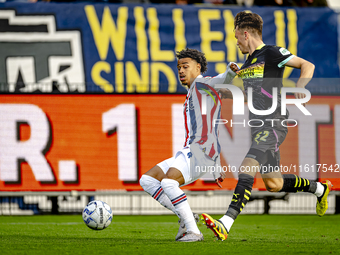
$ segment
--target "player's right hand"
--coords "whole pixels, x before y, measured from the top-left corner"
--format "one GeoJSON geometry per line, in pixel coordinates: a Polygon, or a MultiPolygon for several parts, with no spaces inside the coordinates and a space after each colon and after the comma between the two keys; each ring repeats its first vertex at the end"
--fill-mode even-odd
{"type": "MultiPolygon", "coordinates": [[[[302,93],[295,92],[297,93],[294,93],[295,98],[298,99],[302,99],[306,97],[306,94],[302,93]]],[[[301,104],[305,107],[306,103],[301,104]]],[[[296,86],[299,87],[301,88],[301,86],[296,86]]],[[[302,88],[304,88],[303,86],[302,88]]]]}
{"type": "Polygon", "coordinates": [[[239,69],[239,68],[235,63],[231,63],[230,68],[233,72],[237,72],[239,69]]]}

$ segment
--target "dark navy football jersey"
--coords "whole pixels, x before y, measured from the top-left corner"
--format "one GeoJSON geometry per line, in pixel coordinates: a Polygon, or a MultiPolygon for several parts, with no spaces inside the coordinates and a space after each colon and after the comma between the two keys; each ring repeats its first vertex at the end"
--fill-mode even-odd
{"type": "MultiPolygon", "coordinates": [[[[249,119],[259,119],[263,120],[266,126],[271,126],[272,122],[265,121],[265,119],[285,119],[289,116],[281,116],[281,97],[280,93],[282,86],[282,81],[284,70],[284,66],[288,61],[294,57],[287,49],[275,46],[262,44],[254,51],[252,55],[249,55],[246,61],[237,73],[237,74],[243,81],[244,89],[248,94],[248,88],[251,87],[253,91],[253,105],[256,110],[266,110],[272,107],[273,95],[273,88],[277,87],[277,96],[278,100],[276,109],[272,114],[263,116],[264,115],[256,115],[249,111],[249,119]]],[[[276,123],[277,128],[281,127],[281,123],[276,123]]],[[[252,121],[252,125],[260,125],[253,121],[252,121]]]]}

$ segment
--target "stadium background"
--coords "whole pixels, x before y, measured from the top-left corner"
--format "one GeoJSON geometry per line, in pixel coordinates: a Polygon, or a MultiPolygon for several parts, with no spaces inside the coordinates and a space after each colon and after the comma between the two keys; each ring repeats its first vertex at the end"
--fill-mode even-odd
{"type": "MultiPolygon", "coordinates": [[[[0,7],[0,52],[1,56],[0,71],[0,214],[27,214],[47,212],[79,212],[90,199],[105,199],[118,214],[165,213],[153,203],[152,199],[143,193],[137,179],[155,164],[171,156],[181,147],[183,140],[182,110],[185,94],[177,79],[175,51],[187,47],[196,48],[205,52],[209,63],[207,75],[212,76],[224,71],[229,61],[242,63],[245,57],[238,52],[233,32],[233,15],[244,9],[239,7],[155,5],[113,4],[72,4],[38,3],[28,6],[22,3],[2,3],[0,7]]],[[[313,180],[331,178],[336,190],[340,188],[340,91],[338,53],[338,14],[330,8],[259,8],[253,7],[248,9],[261,15],[264,21],[264,43],[284,46],[291,52],[316,64],[315,77],[308,87],[312,94],[312,98],[307,107],[311,113],[311,117],[305,116],[290,106],[291,118],[299,121],[298,127],[291,127],[285,142],[281,147],[282,165],[288,167],[290,172],[313,180]],[[322,164],[318,172],[317,164],[322,164]]],[[[312,213],[316,204],[312,196],[299,194],[288,197],[284,194],[271,195],[264,191],[264,184],[257,178],[254,187],[254,201],[249,203],[244,213],[312,213]]],[[[189,200],[193,208],[199,209],[208,203],[208,209],[215,213],[226,210],[230,194],[237,182],[233,173],[229,173],[228,179],[223,184],[223,190],[219,190],[209,176],[185,187],[192,196],[189,200]],[[218,207],[213,208],[213,201],[218,201],[218,207]]],[[[249,128],[233,128],[227,125],[221,127],[222,161],[224,165],[239,166],[250,143],[249,128]]],[[[286,68],[284,86],[293,86],[300,71],[286,68]]],[[[330,213],[340,212],[339,193],[333,192],[330,198],[330,213]]],[[[222,118],[239,120],[231,115],[231,102],[224,100],[222,118]]],[[[241,82],[237,79],[234,84],[241,87],[241,82]]]]}

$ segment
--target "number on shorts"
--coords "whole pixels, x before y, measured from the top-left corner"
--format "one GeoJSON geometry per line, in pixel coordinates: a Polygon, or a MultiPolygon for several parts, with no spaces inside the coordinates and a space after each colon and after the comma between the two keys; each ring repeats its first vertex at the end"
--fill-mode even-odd
{"type": "Polygon", "coordinates": [[[269,131],[262,131],[258,133],[257,134],[254,140],[257,142],[258,145],[260,141],[264,141],[265,142],[267,137],[269,136],[269,131]]]}

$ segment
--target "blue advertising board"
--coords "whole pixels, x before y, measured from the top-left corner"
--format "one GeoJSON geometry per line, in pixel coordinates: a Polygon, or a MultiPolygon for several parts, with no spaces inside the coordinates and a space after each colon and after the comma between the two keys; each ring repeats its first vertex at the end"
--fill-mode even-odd
{"type": "MultiPolygon", "coordinates": [[[[68,4],[46,3],[0,3],[0,92],[83,93],[142,93],[161,94],[185,93],[185,89],[180,84],[177,77],[177,67],[176,52],[187,47],[205,52],[208,63],[208,72],[204,75],[213,76],[224,71],[229,62],[236,62],[242,65],[246,57],[237,48],[234,33],[234,16],[244,8],[222,6],[216,7],[164,5],[137,5],[72,3],[68,4]]],[[[290,52],[315,64],[314,78],[339,78],[338,53],[337,14],[329,8],[254,8],[248,10],[259,14],[264,19],[263,40],[266,44],[275,45],[287,48],[290,52]]],[[[332,86],[335,90],[324,89],[312,84],[309,88],[312,92],[327,93],[340,92],[339,83],[333,80],[332,86]]],[[[283,76],[291,81],[299,77],[300,71],[287,67],[283,76]]]]}

